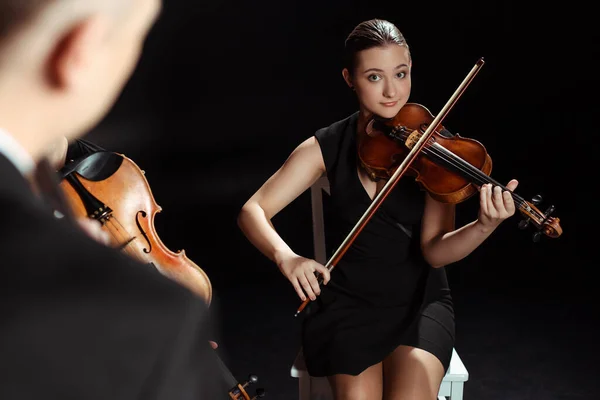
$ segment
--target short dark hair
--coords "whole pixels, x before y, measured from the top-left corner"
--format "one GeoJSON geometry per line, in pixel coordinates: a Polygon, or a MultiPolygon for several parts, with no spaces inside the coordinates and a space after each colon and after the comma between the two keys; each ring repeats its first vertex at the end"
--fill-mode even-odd
{"type": "Polygon", "coordinates": [[[392,23],[386,20],[380,19],[373,19],[364,21],[357,25],[345,40],[345,66],[349,71],[352,74],[356,65],[356,56],[358,52],[371,48],[395,44],[396,45],[405,46],[408,50],[408,45],[403,35],[397,27],[392,23]]]}
{"type": "Polygon", "coordinates": [[[0,0],[0,42],[4,41],[9,36],[18,28],[31,19],[32,19],[38,12],[57,0],[0,0]]]}

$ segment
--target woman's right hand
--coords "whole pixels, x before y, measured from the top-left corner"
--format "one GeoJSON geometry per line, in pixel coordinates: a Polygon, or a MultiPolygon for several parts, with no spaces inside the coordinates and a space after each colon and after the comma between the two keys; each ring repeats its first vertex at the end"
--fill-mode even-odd
{"type": "Polygon", "coordinates": [[[326,267],[314,260],[296,255],[283,259],[278,265],[281,271],[288,279],[291,283],[302,301],[305,301],[307,295],[312,301],[316,300],[316,296],[321,295],[320,286],[314,272],[320,273],[323,277],[323,284],[327,284],[330,279],[330,272],[326,267]]]}

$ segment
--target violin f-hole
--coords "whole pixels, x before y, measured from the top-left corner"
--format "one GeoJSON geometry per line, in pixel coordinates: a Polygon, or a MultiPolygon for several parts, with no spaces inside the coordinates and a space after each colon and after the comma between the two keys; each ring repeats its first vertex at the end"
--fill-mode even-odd
{"type": "Polygon", "coordinates": [[[147,218],[147,214],[145,211],[141,210],[136,213],[136,224],[139,230],[148,243],[148,248],[144,248],[143,251],[144,253],[149,254],[152,250],[152,245],[146,233],[142,227],[139,219],[141,214],[142,218],[147,218]]]}

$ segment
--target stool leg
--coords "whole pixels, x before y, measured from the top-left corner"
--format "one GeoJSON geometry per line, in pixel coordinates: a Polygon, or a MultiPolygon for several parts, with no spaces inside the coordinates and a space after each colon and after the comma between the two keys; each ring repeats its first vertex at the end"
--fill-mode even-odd
{"type": "Polygon", "coordinates": [[[464,386],[463,382],[453,382],[451,386],[451,393],[450,400],[462,400],[463,398],[463,392],[464,386]]]}
{"type": "Polygon", "coordinates": [[[317,262],[324,264],[326,263],[326,255],[324,229],[324,220],[322,198],[322,189],[318,182],[311,187],[311,204],[312,212],[313,234],[314,257],[317,262]]]}
{"type": "Polygon", "coordinates": [[[301,376],[299,379],[299,400],[310,400],[310,378],[305,376],[301,376]]]}

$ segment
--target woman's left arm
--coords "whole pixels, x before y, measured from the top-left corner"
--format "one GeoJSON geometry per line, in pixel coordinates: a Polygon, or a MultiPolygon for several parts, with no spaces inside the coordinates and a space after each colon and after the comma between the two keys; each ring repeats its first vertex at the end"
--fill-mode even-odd
{"type": "MultiPolygon", "coordinates": [[[[485,184],[479,190],[479,203],[480,207],[477,219],[455,230],[455,205],[442,203],[435,200],[427,193],[422,225],[421,246],[425,260],[434,268],[441,267],[459,261],[468,255],[487,239],[496,228],[506,219],[515,214],[515,204],[509,191],[504,191],[498,186],[492,188],[492,184],[485,184]]],[[[518,183],[514,178],[506,186],[511,192],[517,187],[518,183]]]]}

